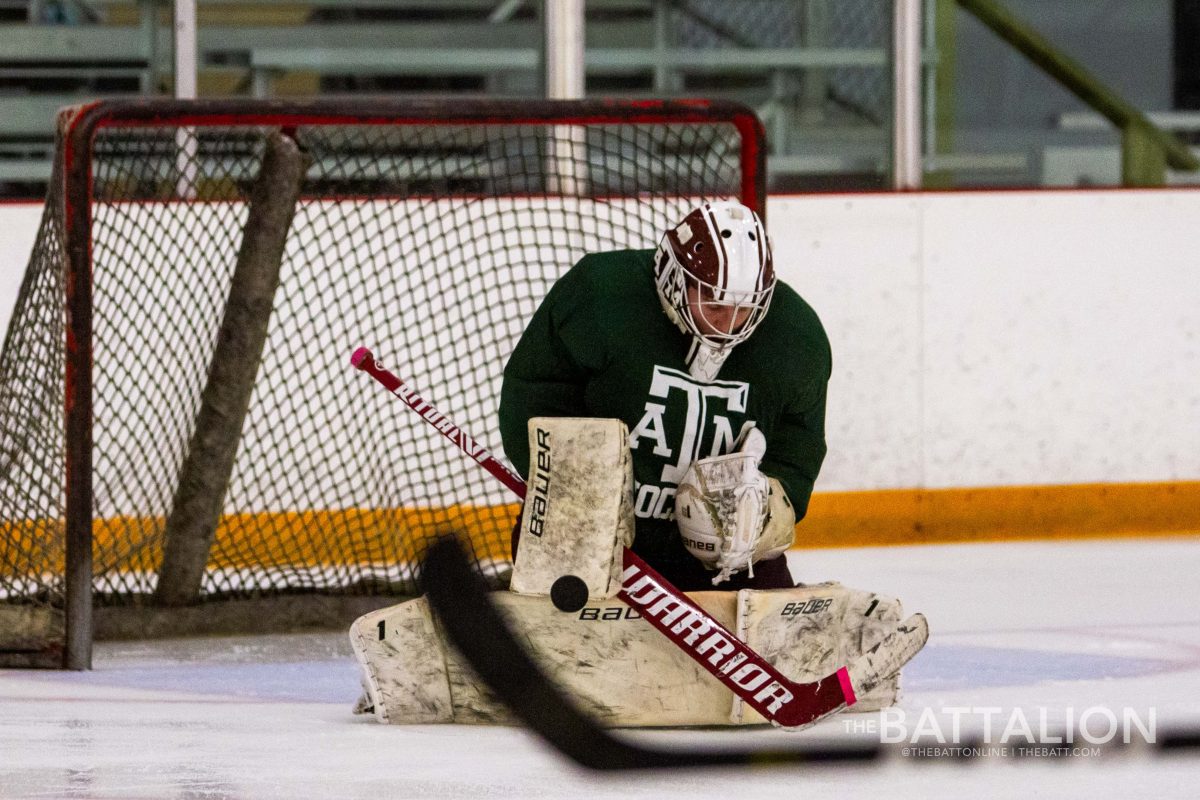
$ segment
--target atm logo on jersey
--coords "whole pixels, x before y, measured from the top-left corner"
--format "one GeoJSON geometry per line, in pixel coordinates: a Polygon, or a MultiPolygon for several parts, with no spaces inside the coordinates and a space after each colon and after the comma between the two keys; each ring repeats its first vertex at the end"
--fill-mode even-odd
{"type": "Polygon", "coordinates": [[[663,463],[658,484],[643,483],[638,486],[635,501],[635,515],[642,518],[672,519],[675,487],[691,463],[702,458],[734,452],[750,428],[755,427],[755,421],[746,418],[750,388],[749,383],[738,381],[700,382],[684,372],[655,365],[642,417],[629,434],[629,447],[643,454],[648,450],[663,463]]]}

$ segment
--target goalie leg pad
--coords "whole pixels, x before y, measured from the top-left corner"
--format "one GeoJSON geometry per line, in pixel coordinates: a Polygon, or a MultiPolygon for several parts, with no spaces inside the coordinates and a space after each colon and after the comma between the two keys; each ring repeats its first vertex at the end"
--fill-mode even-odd
{"type": "Polygon", "coordinates": [[[626,425],[617,419],[535,417],[529,421],[530,471],[519,541],[510,588],[520,594],[548,595],[554,582],[565,574],[576,575],[587,585],[589,598],[613,598],[619,590],[623,548],[633,542],[634,520],[632,501],[633,476],[626,425]]]}
{"type": "MultiPolygon", "coordinates": [[[[492,598],[519,639],[550,678],[570,693],[584,709],[609,726],[672,726],[765,724],[766,720],[737,701],[729,690],[618,599],[591,600],[582,610],[568,614],[555,609],[548,598],[497,591],[492,598]]],[[[423,598],[367,614],[352,625],[351,642],[362,669],[366,698],[378,722],[405,724],[435,723],[514,724],[514,720],[445,641],[423,598]]],[[[853,663],[895,627],[901,615],[900,604],[892,598],[829,584],[785,590],[689,593],[689,597],[795,681],[818,680],[840,666],[853,663]]],[[[897,673],[861,693],[852,710],[869,711],[888,706],[897,700],[899,677],[897,673]]]]}
{"type": "Polygon", "coordinates": [[[434,723],[454,721],[453,707],[444,653],[445,645],[435,626],[429,605],[423,597],[363,615],[350,626],[350,641],[361,671],[364,696],[356,706],[356,711],[371,709],[379,722],[434,723]]]}
{"type": "MultiPolygon", "coordinates": [[[[593,600],[575,613],[558,612],[545,598],[499,593],[493,596],[510,626],[516,631],[534,659],[556,684],[564,688],[586,711],[607,726],[681,726],[729,724],[728,712],[731,694],[725,686],[619,599],[593,600]]],[[[734,624],[736,608],[735,593],[704,592],[687,595],[712,616],[727,626],[734,624]]]]}
{"type": "MultiPolygon", "coordinates": [[[[852,663],[877,644],[900,623],[903,608],[897,599],[865,591],[853,589],[832,582],[783,590],[742,590],[738,592],[738,635],[790,679],[798,681],[816,680],[842,666],[852,663]]],[[[893,705],[899,697],[900,676],[898,671],[861,696],[849,712],[872,711],[893,705]]],[[[767,722],[735,697],[733,704],[733,719],[746,724],[767,722]]]]}
{"type": "MultiPolygon", "coordinates": [[[[509,625],[544,671],[588,712],[609,726],[659,726],[728,725],[731,694],[728,689],[620,600],[594,600],[577,612],[565,613],[555,609],[548,598],[499,591],[491,596],[509,625]]],[[[417,599],[361,617],[352,627],[351,640],[363,670],[364,684],[377,721],[399,724],[441,723],[512,724],[516,722],[475,676],[435,627],[425,599],[417,599]]],[[[729,592],[700,592],[688,596],[731,630],[735,623],[737,594],[729,592]]]]}

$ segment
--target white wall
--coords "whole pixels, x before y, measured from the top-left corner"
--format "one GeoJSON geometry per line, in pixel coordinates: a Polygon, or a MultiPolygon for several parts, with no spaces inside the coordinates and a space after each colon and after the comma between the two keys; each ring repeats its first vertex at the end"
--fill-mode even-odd
{"type": "MultiPolygon", "coordinates": [[[[768,213],[781,275],[814,305],[826,324],[835,354],[828,421],[830,451],[818,490],[1183,480],[1200,480],[1200,192],[1184,190],[1145,191],[971,193],[773,197],[768,213]]],[[[40,205],[0,204],[0,328],[5,330],[40,215],[40,205]]]]}
{"type": "Polygon", "coordinates": [[[0,203],[0,339],[6,331],[36,234],[42,212],[42,203],[0,203]]]}
{"type": "Polygon", "coordinates": [[[938,487],[1200,479],[1200,191],[1029,192],[774,198],[769,214],[782,276],[808,298],[825,320],[835,354],[828,418],[830,454],[817,489],[832,490],[895,487],[938,487]]]}

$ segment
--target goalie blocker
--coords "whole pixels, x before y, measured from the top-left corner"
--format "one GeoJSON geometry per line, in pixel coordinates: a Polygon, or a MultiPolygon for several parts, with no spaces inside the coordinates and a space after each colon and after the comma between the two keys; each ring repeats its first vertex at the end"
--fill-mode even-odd
{"type": "MultiPolygon", "coordinates": [[[[621,551],[633,540],[632,477],[625,426],[619,420],[536,418],[529,422],[531,465],[521,539],[509,592],[496,593],[495,603],[545,671],[607,725],[626,726],[760,724],[766,721],[620,600],[621,551]],[[587,586],[585,606],[568,614],[555,608],[548,597],[555,582],[564,575],[575,575],[587,586]]],[[[791,589],[695,592],[688,596],[794,681],[815,681],[871,649],[896,627],[902,617],[900,603],[893,598],[828,583],[791,589]]],[[[364,696],[355,710],[372,712],[379,722],[408,723],[458,722],[489,723],[512,721],[448,644],[423,597],[363,616],[351,626],[350,639],[362,673],[364,696]]],[[[853,710],[875,710],[895,703],[900,686],[897,672],[860,697],[853,710]]]]}

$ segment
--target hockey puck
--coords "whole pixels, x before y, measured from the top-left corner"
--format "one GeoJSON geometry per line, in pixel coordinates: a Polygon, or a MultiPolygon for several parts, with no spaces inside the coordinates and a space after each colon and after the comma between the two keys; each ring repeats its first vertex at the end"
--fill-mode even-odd
{"type": "Polygon", "coordinates": [[[579,577],[570,574],[559,577],[551,586],[550,597],[555,607],[561,611],[568,612],[574,612],[584,608],[588,599],[588,591],[586,583],[579,577]]]}

